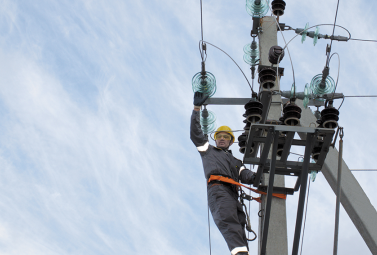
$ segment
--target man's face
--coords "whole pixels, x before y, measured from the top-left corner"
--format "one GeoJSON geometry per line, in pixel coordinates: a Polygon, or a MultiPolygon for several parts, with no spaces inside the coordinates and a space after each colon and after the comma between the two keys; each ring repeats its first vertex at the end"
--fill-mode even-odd
{"type": "Polygon", "coordinates": [[[232,139],[230,134],[225,132],[219,132],[216,136],[216,145],[218,148],[225,149],[229,149],[227,148],[233,144],[234,143],[230,140],[232,139]]]}

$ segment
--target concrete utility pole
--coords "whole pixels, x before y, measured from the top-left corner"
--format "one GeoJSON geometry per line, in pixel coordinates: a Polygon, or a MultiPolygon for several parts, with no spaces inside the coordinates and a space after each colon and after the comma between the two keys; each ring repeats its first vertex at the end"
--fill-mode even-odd
{"type": "MultiPolygon", "coordinates": [[[[266,254],[272,254],[287,255],[288,253],[287,227],[286,212],[286,200],[276,198],[272,198],[271,214],[270,216],[268,236],[267,239],[266,254]]],[[[277,40],[277,26],[274,17],[267,16],[261,19],[261,25],[262,31],[259,36],[260,65],[270,66],[271,64],[268,59],[269,50],[273,46],[278,45],[277,40]]],[[[272,95],[271,105],[267,117],[268,120],[274,120],[278,121],[281,116],[282,102],[281,95],[272,95]]],[[[284,175],[275,175],[274,183],[274,187],[285,187],[284,175]]],[[[261,217],[259,221],[259,237],[262,237],[264,217],[261,217]]],[[[262,202],[260,205],[260,209],[264,209],[266,202],[266,196],[262,195],[262,202]]],[[[278,74],[275,86],[270,90],[275,91],[280,91],[277,80],[280,79],[278,74]]],[[[261,248],[262,238],[258,238],[258,254],[261,254],[261,248]]],[[[264,174],[263,182],[262,185],[268,185],[268,174],[264,174]]],[[[260,87],[260,91],[264,90],[260,87]]],[[[271,151],[269,157],[271,159],[271,151]]]]}
{"type": "MultiPolygon", "coordinates": [[[[366,243],[373,255],[377,255],[377,212],[344,161],[342,167],[343,171],[342,176],[342,188],[341,203],[366,243]]],[[[285,200],[273,198],[272,203],[267,241],[266,254],[275,254],[284,255],[288,254],[287,237],[286,204],[285,200]]],[[[269,50],[273,46],[278,45],[277,40],[277,25],[274,17],[267,16],[261,19],[261,25],[262,31],[259,35],[260,65],[265,66],[270,66],[271,64],[268,59],[269,50]]],[[[338,158],[338,150],[330,148],[323,166],[322,173],[335,193],[337,184],[338,158]]],[[[280,95],[273,95],[267,119],[278,121],[281,115],[282,105],[282,100],[280,95]]],[[[302,127],[308,127],[317,121],[311,110],[304,108],[301,100],[296,100],[297,103],[303,111],[300,122],[302,127]]],[[[280,175],[275,175],[274,187],[285,187],[284,176],[280,175]]],[[[263,224],[264,220],[262,216],[259,223],[259,237],[262,237],[263,224]]],[[[268,174],[264,174],[263,185],[268,185],[268,174]]],[[[275,86],[270,90],[275,91],[281,91],[276,80],[275,86]]],[[[266,199],[263,199],[259,209],[265,208],[266,199]]],[[[259,238],[258,254],[260,254],[262,238],[259,238]]],[[[305,139],[306,134],[300,134],[301,139],[305,139]]],[[[264,91],[261,86],[260,91],[264,91]]]]}

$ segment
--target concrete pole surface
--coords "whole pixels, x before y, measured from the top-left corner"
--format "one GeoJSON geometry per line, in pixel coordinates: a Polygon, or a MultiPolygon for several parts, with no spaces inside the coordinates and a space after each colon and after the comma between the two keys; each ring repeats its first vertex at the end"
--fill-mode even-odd
{"type": "MultiPolygon", "coordinates": [[[[286,214],[286,201],[284,200],[273,197],[272,199],[271,214],[269,223],[269,227],[266,250],[266,254],[271,254],[288,255],[287,225],[286,214]]],[[[277,26],[274,17],[267,16],[260,20],[263,32],[259,34],[260,65],[271,65],[268,59],[268,54],[271,47],[277,45],[277,26]]],[[[282,101],[280,95],[273,95],[270,108],[267,119],[272,120],[276,120],[278,121],[281,115],[282,101]]],[[[275,175],[274,186],[281,187],[285,187],[285,183],[284,176],[279,175],[275,175]]],[[[261,217],[259,221],[259,237],[262,236],[264,217],[261,217]]],[[[269,179],[268,174],[264,174],[262,185],[268,185],[269,179]]],[[[264,209],[266,202],[266,196],[262,195],[262,202],[260,205],[260,209],[264,209]]],[[[258,247],[258,255],[261,251],[261,238],[259,238],[258,247]]],[[[272,89],[278,91],[280,90],[277,81],[272,89]]],[[[271,159],[271,151],[269,157],[271,159]]]]}
{"type": "MultiPolygon", "coordinates": [[[[377,212],[362,188],[344,161],[343,159],[342,161],[341,192],[340,201],[352,221],[367,245],[373,255],[377,255],[377,212]]],[[[331,147],[329,151],[321,171],[334,192],[336,192],[337,185],[338,163],[338,150],[331,147]]],[[[296,100],[296,103],[302,108],[301,126],[308,127],[314,124],[317,120],[309,108],[307,109],[303,108],[302,100],[296,100]]],[[[299,134],[301,138],[306,137],[303,134],[299,134]]],[[[345,142],[347,135],[345,131],[345,142]]]]}

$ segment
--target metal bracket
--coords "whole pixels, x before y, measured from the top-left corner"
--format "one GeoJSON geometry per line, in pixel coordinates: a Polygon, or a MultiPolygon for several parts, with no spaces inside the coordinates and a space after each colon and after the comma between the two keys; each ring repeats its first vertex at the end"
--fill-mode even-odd
{"type": "Polygon", "coordinates": [[[259,31],[259,29],[258,29],[260,26],[260,18],[255,17],[251,18],[253,19],[253,30],[251,32],[251,36],[253,37],[258,35],[259,31]]]}
{"type": "MultiPolygon", "coordinates": [[[[306,191],[308,175],[310,170],[320,171],[328,152],[335,131],[331,129],[292,126],[263,124],[255,124],[250,127],[244,158],[244,164],[251,164],[258,165],[258,168],[253,186],[260,190],[267,191],[266,199],[264,220],[262,233],[261,250],[262,255],[266,252],[268,232],[272,201],[272,193],[276,192],[288,194],[292,194],[301,188],[297,210],[296,224],[292,252],[293,255],[297,255],[299,245],[306,191]],[[278,187],[273,187],[275,174],[286,175],[292,175],[298,177],[294,188],[278,187]],[[305,150],[304,158],[303,162],[288,161],[288,157],[291,150],[292,146],[303,146],[305,150]],[[250,153],[253,145],[257,144],[263,144],[263,148],[260,153],[260,157],[256,157],[254,151],[252,155],[250,153]],[[269,181],[268,186],[261,186],[260,182],[263,173],[269,173],[269,181]],[[310,157],[315,146],[319,154],[316,163],[310,163],[310,157]],[[306,140],[294,139],[295,133],[306,133],[306,140]],[[277,156],[277,149],[279,144],[282,145],[283,150],[280,157],[277,156]],[[272,149],[272,158],[268,159],[269,154],[272,149]]],[[[255,152],[258,149],[254,148],[255,152]]]]}

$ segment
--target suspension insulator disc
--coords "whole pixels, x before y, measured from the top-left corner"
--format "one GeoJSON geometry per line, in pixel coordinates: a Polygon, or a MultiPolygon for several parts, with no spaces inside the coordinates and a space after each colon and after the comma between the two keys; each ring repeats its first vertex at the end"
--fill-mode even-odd
{"type": "Polygon", "coordinates": [[[271,4],[272,6],[272,11],[275,16],[282,16],[284,13],[285,8],[286,4],[283,0],[274,0],[274,2],[273,0],[271,4]]]}
{"type": "Polygon", "coordinates": [[[192,86],[193,92],[200,92],[207,96],[211,97],[215,94],[216,90],[216,81],[215,76],[211,73],[206,71],[204,75],[200,72],[199,72],[193,76],[192,81],[192,86]]]}
{"type": "Polygon", "coordinates": [[[267,13],[269,9],[269,0],[263,0],[259,1],[255,0],[246,0],[246,9],[249,15],[253,17],[261,18],[265,16],[267,13]]]}
{"type": "Polygon", "coordinates": [[[259,72],[259,81],[262,86],[266,89],[270,89],[275,86],[276,74],[276,70],[275,70],[271,68],[265,68],[259,72]]]}

